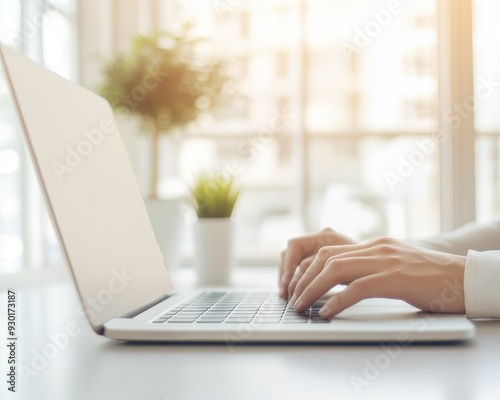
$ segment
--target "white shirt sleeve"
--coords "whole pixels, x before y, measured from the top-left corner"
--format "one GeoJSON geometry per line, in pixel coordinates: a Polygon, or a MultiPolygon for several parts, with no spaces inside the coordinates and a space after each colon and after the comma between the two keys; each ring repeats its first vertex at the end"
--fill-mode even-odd
{"type": "Polygon", "coordinates": [[[483,225],[475,224],[469,224],[452,232],[443,234],[416,242],[420,245],[440,251],[467,256],[464,277],[465,310],[468,318],[491,317],[500,318],[500,218],[488,224],[483,225]]]}
{"type": "Polygon", "coordinates": [[[494,251],[478,252],[472,250],[468,252],[465,269],[464,282],[465,306],[466,314],[468,318],[488,317],[500,318],[500,251],[494,251]]]}
{"type": "Polygon", "coordinates": [[[441,251],[466,256],[469,250],[483,251],[494,250],[500,250],[500,218],[487,224],[482,225],[474,223],[468,224],[454,231],[438,235],[427,239],[416,241],[419,245],[441,251]]]}

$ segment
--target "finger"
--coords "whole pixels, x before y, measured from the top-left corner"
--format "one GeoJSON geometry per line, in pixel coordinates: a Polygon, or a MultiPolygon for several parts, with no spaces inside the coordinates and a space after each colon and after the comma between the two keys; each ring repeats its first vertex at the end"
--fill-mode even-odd
{"type": "Polygon", "coordinates": [[[297,283],[303,275],[302,269],[298,268],[297,268],[296,272],[289,285],[288,290],[288,296],[293,298],[295,287],[297,283]]]}
{"type": "Polygon", "coordinates": [[[329,260],[337,256],[348,257],[366,257],[371,255],[369,248],[372,246],[368,243],[364,243],[366,244],[354,245],[332,246],[324,247],[319,250],[314,261],[312,262],[310,266],[296,285],[293,296],[291,301],[293,306],[295,300],[299,298],[302,293],[321,272],[329,260]]]}
{"type": "Polygon", "coordinates": [[[352,257],[334,257],[330,259],[321,273],[306,287],[293,305],[296,310],[301,311],[308,308],[331,289],[342,282],[351,281],[351,282],[364,277],[382,272],[387,268],[386,264],[383,257],[375,256],[359,256],[359,252],[354,252],[352,257]]]}
{"type": "Polygon", "coordinates": [[[280,283],[280,297],[288,297],[288,287],[297,267],[301,260],[310,255],[316,251],[316,241],[315,236],[305,237],[291,240],[288,247],[285,252],[280,283]]]}
{"type": "Polygon", "coordinates": [[[284,259],[285,255],[285,250],[283,250],[280,255],[280,262],[278,272],[278,287],[280,283],[283,270],[284,259]]]}
{"type": "Polygon", "coordinates": [[[364,299],[381,297],[390,298],[397,298],[394,293],[391,287],[390,276],[386,273],[380,273],[363,277],[354,281],[341,292],[331,297],[319,311],[320,315],[325,318],[331,318],[339,313],[364,299]]]}
{"type": "Polygon", "coordinates": [[[288,295],[289,297],[293,296],[295,288],[297,283],[303,275],[313,261],[315,257],[315,255],[306,258],[300,263],[291,281],[290,282],[288,289],[288,295]]]}
{"type": "Polygon", "coordinates": [[[325,251],[320,250],[312,262],[307,270],[302,275],[298,280],[294,288],[294,292],[290,299],[290,303],[293,307],[296,301],[301,295],[304,290],[307,286],[307,282],[313,281],[315,277],[320,274],[328,258],[324,256],[325,251]]]}
{"type": "Polygon", "coordinates": [[[329,228],[325,228],[320,234],[315,234],[291,240],[287,249],[285,252],[282,264],[280,266],[280,296],[285,298],[289,296],[288,287],[296,269],[298,263],[305,257],[316,253],[321,247],[335,245],[342,245],[355,244],[350,238],[336,232],[329,228]]]}

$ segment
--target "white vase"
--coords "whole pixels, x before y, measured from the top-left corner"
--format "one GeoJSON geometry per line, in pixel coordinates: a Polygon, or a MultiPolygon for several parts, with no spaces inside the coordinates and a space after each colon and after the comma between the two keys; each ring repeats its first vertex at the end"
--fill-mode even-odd
{"type": "Polygon", "coordinates": [[[164,256],[167,267],[172,270],[178,267],[180,263],[180,249],[185,230],[185,222],[181,210],[181,206],[185,200],[182,197],[167,199],[149,199],[145,201],[146,206],[149,217],[159,245],[164,256]]]}
{"type": "Polygon", "coordinates": [[[195,259],[196,263],[196,270],[199,284],[205,286],[227,285],[230,281],[231,267],[232,233],[232,224],[230,218],[199,218],[194,224],[195,259]]]}

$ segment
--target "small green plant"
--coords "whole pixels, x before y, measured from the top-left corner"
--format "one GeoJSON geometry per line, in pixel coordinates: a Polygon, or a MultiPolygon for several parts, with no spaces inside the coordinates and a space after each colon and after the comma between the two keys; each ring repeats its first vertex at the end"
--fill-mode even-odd
{"type": "Polygon", "coordinates": [[[228,174],[220,171],[210,173],[205,171],[199,174],[195,180],[195,182],[191,189],[194,208],[199,218],[227,218],[231,216],[236,202],[240,192],[239,188],[234,188],[234,178],[228,174]]]}

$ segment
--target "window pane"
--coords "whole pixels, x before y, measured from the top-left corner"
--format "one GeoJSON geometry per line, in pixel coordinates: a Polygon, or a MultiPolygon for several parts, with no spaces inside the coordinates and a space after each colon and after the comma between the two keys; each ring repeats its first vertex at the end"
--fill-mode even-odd
{"type": "Polygon", "coordinates": [[[439,188],[437,177],[439,173],[438,143],[430,137],[425,137],[406,135],[390,138],[382,136],[355,140],[348,138],[314,138],[311,144],[310,218],[314,229],[330,226],[356,239],[364,239],[388,234],[398,237],[422,237],[436,233],[439,229],[439,188]]]}
{"type": "Polygon", "coordinates": [[[12,1],[2,1],[0,4],[0,40],[5,44],[16,47],[20,43],[19,36],[20,38],[21,20],[21,11],[20,2],[12,1]]]}
{"type": "Polygon", "coordinates": [[[432,138],[438,126],[438,86],[436,1],[401,2],[398,7],[390,8],[385,1],[357,1],[353,5],[337,2],[315,0],[308,2],[307,39],[308,44],[306,114],[308,132],[311,138],[309,155],[310,165],[310,204],[312,223],[316,228],[326,225],[348,232],[358,239],[385,234],[403,237],[413,237],[436,233],[440,227],[439,206],[435,199],[439,198],[438,141],[432,138]],[[418,131],[422,137],[408,136],[418,131]]]}
{"type": "Polygon", "coordinates": [[[7,272],[18,272],[22,265],[23,257],[22,192],[22,177],[21,158],[22,150],[20,140],[20,129],[15,111],[9,95],[4,77],[0,72],[0,147],[0,273],[7,272]]]}
{"type": "MultiPolygon", "coordinates": [[[[0,69],[0,191],[0,273],[11,273],[19,271],[23,263],[23,243],[22,206],[22,171],[20,133],[18,121],[1,68],[0,69]]],[[[18,2],[0,2],[0,37],[3,42],[11,45],[15,44],[19,36],[21,11],[18,2]]]]}
{"type": "Polygon", "coordinates": [[[500,212],[500,115],[498,111],[500,107],[500,28],[495,17],[500,14],[500,2],[493,0],[473,0],[474,20],[474,36],[473,44],[474,48],[475,126],[478,136],[476,142],[476,211],[479,220],[487,220],[500,212]]]}
{"type": "MultiPolygon", "coordinates": [[[[60,249],[42,203],[42,199],[38,183],[34,177],[32,164],[25,153],[20,126],[4,77],[0,73],[0,239],[0,273],[19,272],[23,267],[36,266],[48,266],[61,261],[60,249]]],[[[73,33],[74,27],[70,19],[75,1],[56,2],[34,1],[1,1],[0,6],[0,37],[3,42],[16,48],[20,51],[28,52],[44,62],[47,67],[69,78],[75,78],[75,67],[76,41],[73,33]]]]}

